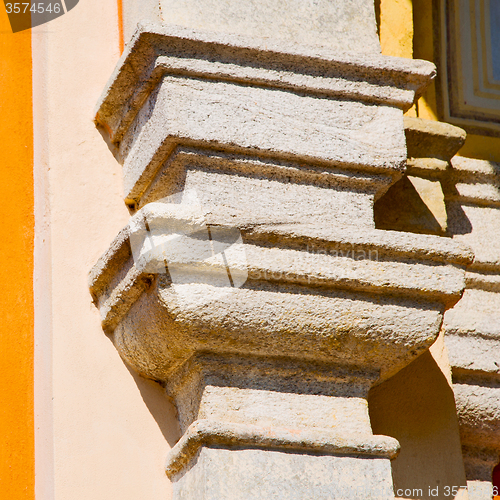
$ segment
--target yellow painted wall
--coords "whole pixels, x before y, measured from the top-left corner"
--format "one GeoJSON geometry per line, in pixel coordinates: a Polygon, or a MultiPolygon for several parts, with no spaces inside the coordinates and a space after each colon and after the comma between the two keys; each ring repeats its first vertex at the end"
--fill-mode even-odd
{"type": "Polygon", "coordinates": [[[2,188],[2,211],[0,219],[0,316],[2,320],[0,328],[0,500],[34,499],[34,432],[33,389],[33,336],[34,320],[33,297],[33,250],[34,228],[33,201],[33,145],[31,31],[12,34],[5,9],[0,5],[0,138],[1,144],[0,165],[2,188]]]}
{"type": "MultiPolygon", "coordinates": [[[[417,59],[422,59],[435,62],[434,45],[438,35],[435,31],[432,0],[413,0],[413,57],[417,59]]],[[[436,93],[436,83],[434,79],[417,103],[417,113],[420,118],[438,120],[436,93]]]]}
{"type": "Polygon", "coordinates": [[[413,13],[412,0],[377,0],[377,14],[379,25],[379,33],[382,53],[386,55],[409,58],[413,58],[413,13]]]}

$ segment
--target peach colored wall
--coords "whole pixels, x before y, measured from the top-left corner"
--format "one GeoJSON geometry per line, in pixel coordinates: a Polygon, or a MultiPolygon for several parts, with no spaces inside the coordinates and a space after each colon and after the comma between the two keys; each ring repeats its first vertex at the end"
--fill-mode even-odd
{"type": "MultiPolygon", "coordinates": [[[[451,384],[451,371],[442,335],[430,349],[394,376],[370,391],[369,401],[370,417],[374,433],[395,437],[401,443],[401,452],[392,463],[394,486],[397,497],[413,499],[448,499],[443,490],[444,485],[465,485],[466,481],[463,463],[454,396],[451,384]],[[439,496],[431,496],[429,488],[434,490],[437,486],[439,491],[439,496]],[[414,495],[419,489],[423,493],[414,495]]],[[[465,490],[461,490],[456,499],[466,500],[465,490]]]]}
{"type": "Polygon", "coordinates": [[[37,383],[36,410],[37,498],[44,500],[139,500],[167,500],[171,488],[163,470],[165,455],[176,437],[175,417],[159,386],[137,378],[126,367],[101,329],[98,312],[92,303],[87,284],[87,273],[129,217],[122,199],[121,169],[93,124],[93,108],[119,57],[119,35],[117,5],[113,1],[85,0],[65,15],[33,30],[36,207],[36,307],[35,318],[37,342],[35,372],[37,383]]]}
{"type": "Polygon", "coordinates": [[[1,223],[0,254],[2,258],[0,269],[0,316],[2,320],[0,327],[0,500],[25,500],[34,498],[34,443],[33,420],[33,244],[34,227],[33,212],[33,164],[31,64],[31,35],[30,31],[13,34],[3,5],[0,9],[0,116],[1,160],[0,164],[3,196],[1,223]]]}

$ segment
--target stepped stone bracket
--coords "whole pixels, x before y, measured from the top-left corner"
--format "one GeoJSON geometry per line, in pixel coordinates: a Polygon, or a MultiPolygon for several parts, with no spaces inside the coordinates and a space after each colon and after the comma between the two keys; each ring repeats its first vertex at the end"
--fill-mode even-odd
{"type": "Polygon", "coordinates": [[[341,53],[327,48],[300,46],[246,37],[199,32],[175,26],[156,26],[147,24],[140,27],[128,45],[97,107],[96,122],[108,137],[115,153],[124,166],[125,200],[134,209],[162,166],[179,147],[221,149],[226,153],[245,155],[264,161],[290,162],[337,170],[377,172],[390,177],[398,177],[406,159],[404,137],[401,126],[402,110],[407,110],[436,73],[434,66],[426,61],[398,59],[375,54],[341,53]]]}

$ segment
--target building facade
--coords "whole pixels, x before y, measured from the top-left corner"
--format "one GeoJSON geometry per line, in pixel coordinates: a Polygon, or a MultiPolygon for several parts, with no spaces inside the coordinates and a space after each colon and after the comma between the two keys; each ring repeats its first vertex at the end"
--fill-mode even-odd
{"type": "Polygon", "coordinates": [[[387,498],[493,498],[500,487],[500,147],[498,121],[500,12],[495,1],[479,0],[222,1],[122,0],[117,3],[84,0],[64,7],[66,14],[28,30],[12,33],[7,12],[1,9],[0,98],[6,194],[4,225],[2,391],[0,485],[1,498],[16,499],[387,498]]]}

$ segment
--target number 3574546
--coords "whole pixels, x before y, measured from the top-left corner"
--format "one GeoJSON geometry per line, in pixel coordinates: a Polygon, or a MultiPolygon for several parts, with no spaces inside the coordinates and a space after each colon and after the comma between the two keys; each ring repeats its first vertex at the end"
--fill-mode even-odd
{"type": "Polygon", "coordinates": [[[19,14],[36,13],[40,14],[47,13],[53,13],[58,14],[62,12],[62,7],[60,3],[51,3],[47,4],[43,3],[6,3],[7,14],[19,14]]]}

